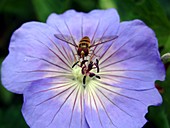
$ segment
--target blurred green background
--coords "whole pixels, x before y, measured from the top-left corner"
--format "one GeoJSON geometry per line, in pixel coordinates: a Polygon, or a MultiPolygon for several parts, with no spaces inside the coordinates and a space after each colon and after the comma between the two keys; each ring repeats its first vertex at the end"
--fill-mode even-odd
{"type": "MultiPolygon", "coordinates": [[[[165,53],[170,52],[170,0],[83,0],[22,0],[1,0],[0,3],[0,64],[7,55],[8,53],[8,47],[10,38],[14,30],[21,26],[24,23],[30,21],[40,21],[45,22],[47,18],[50,13],[55,12],[59,14],[69,9],[74,9],[78,11],[88,12],[94,9],[99,9],[116,8],[120,15],[121,21],[136,19],[140,19],[142,20],[155,31],[159,42],[159,49],[162,56],[165,53]]],[[[21,109],[23,100],[21,95],[13,94],[9,92],[0,85],[0,128],[28,128],[22,116],[21,109]]],[[[165,64],[167,75],[165,82],[156,82],[157,87],[163,97],[163,104],[158,107],[150,107],[149,112],[146,116],[148,123],[143,128],[170,128],[170,66],[170,62],[165,64]]]]}

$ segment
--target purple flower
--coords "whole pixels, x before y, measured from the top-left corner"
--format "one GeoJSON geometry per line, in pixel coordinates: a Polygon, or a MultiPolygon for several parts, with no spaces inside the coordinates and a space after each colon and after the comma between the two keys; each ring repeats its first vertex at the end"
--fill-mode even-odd
{"type": "Polygon", "coordinates": [[[153,105],[159,105],[162,101],[161,97],[154,85],[155,80],[164,80],[165,74],[164,67],[161,61],[158,51],[158,44],[154,32],[141,21],[137,20],[122,22],[120,23],[118,14],[115,9],[110,9],[106,10],[95,10],[88,13],[80,13],[73,10],[70,10],[61,15],[51,14],[46,23],[34,22],[28,22],[23,25],[13,33],[9,48],[9,54],[2,64],[2,84],[10,91],[24,95],[24,102],[22,110],[23,115],[28,125],[32,128],[109,128],[138,128],[143,126],[146,122],[145,116],[148,106],[153,105]],[[83,37],[87,38],[81,42],[83,37]],[[90,39],[90,45],[88,39],[90,39]]]}

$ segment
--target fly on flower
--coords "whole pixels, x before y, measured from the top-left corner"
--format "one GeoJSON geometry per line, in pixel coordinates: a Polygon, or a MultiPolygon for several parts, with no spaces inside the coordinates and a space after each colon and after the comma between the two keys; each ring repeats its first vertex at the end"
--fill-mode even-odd
{"type": "Polygon", "coordinates": [[[57,34],[53,35],[58,39],[67,43],[76,47],[77,49],[77,55],[84,60],[84,57],[87,57],[89,55],[90,51],[91,48],[102,44],[105,43],[115,40],[118,36],[102,37],[97,40],[96,40],[93,42],[92,43],[88,36],[83,37],[79,42],[77,46],[77,44],[74,38],[75,37],[65,35],[57,34]]]}
{"type": "Polygon", "coordinates": [[[1,79],[4,86],[10,91],[24,95],[24,103],[22,108],[22,112],[27,124],[32,128],[121,128],[141,128],[146,122],[145,115],[148,111],[148,106],[161,104],[162,100],[161,96],[155,87],[155,80],[164,80],[165,75],[164,66],[161,61],[158,51],[158,44],[154,32],[140,20],[120,22],[118,12],[114,9],[106,10],[94,10],[88,13],[77,12],[73,10],[66,11],[64,14],[51,14],[46,23],[34,22],[29,22],[24,24],[18,29],[12,35],[9,47],[9,54],[3,62],[1,71],[2,77],[1,79]]]}
{"type": "Polygon", "coordinates": [[[84,86],[86,82],[86,76],[93,77],[95,76],[96,78],[100,79],[100,76],[96,75],[95,73],[91,73],[90,70],[92,70],[94,67],[93,68],[94,64],[96,69],[97,67],[97,74],[99,71],[98,63],[98,59],[96,59],[96,63],[93,64],[93,62],[91,60],[95,54],[93,53],[90,54],[92,55],[89,55],[90,51],[91,48],[111,41],[113,41],[119,36],[102,37],[97,40],[96,40],[93,42],[90,40],[88,36],[83,37],[79,42],[77,46],[77,44],[76,41],[73,36],[64,35],[60,34],[55,34],[54,36],[58,39],[65,42],[66,43],[67,43],[77,48],[77,55],[79,56],[79,60],[73,64],[72,68],[79,63],[80,63],[81,66],[79,67],[82,67],[82,74],[84,75],[83,80],[83,84],[84,86]],[[88,56],[90,56],[90,59],[88,60],[83,59],[88,56]],[[84,64],[89,61],[88,65],[84,64]],[[80,60],[81,59],[83,60],[80,60]]]}

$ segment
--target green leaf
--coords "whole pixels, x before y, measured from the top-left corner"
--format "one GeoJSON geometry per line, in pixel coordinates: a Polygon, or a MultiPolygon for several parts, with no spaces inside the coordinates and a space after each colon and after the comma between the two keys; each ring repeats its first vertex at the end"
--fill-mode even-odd
{"type": "Polygon", "coordinates": [[[1,109],[0,110],[0,128],[14,128],[12,127],[19,128],[29,128],[25,122],[22,116],[21,111],[21,105],[11,105],[11,106],[4,109],[5,108],[1,109]]]}
{"type": "Polygon", "coordinates": [[[13,93],[12,93],[8,91],[0,84],[0,101],[1,101],[6,104],[9,104],[11,101],[13,97],[13,93]]]}
{"type": "Polygon", "coordinates": [[[78,11],[87,12],[88,12],[96,8],[98,8],[99,2],[98,4],[98,0],[72,0],[70,4],[71,4],[71,8],[73,8],[78,11]]]}
{"type": "Polygon", "coordinates": [[[164,101],[163,104],[165,108],[165,111],[167,115],[169,123],[170,125],[170,108],[169,110],[170,106],[170,98],[169,100],[170,96],[170,78],[169,80],[170,76],[170,67],[169,67],[166,74],[166,78],[165,81],[160,83],[160,84],[163,88],[164,89],[163,98],[164,101]]]}
{"type": "Polygon", "coordinates": [[[169,35],[166,42],[165,41],[164,50],[163,49],[162,54],[164,54],[168,52],[170,52],[170,35],[169,35]]]}
{"type": "Polygon", "coordinates": [[[101,9],[114,8],[112,7],[116,8],[116,6],[115,2],[112,1],[114,0],[99,0],[99,5],[101,8],[101,9]]]}
{"type": "Polygon", "coordinates": [[[164,10],[169,18],[170,20],[170,1],[168,0],[158,0],[161,5],[162,5],[164,10]]]}
{"type": "Polygon", "coordinates": [[[59,13],[61,13],[68,9],[68,6],[66,5],[69,5],[69,0],[32,0],[33,5],[37,16],[38,20],[45,22],[47,18],[49,15],[50,14],[54,12],[59,13]]]}
{"type": "Polygon", "coordinates": [[[0,5],[0,12],[8,14],[13,14],[20,17],[29,18],[33,16],[31,15],[35,12],[34,11],[32,8],[32,4],[30,0],[16,0],[18,1],[14,0],[1,0],[0,5]]]}
{"type": "Polygon", "coordinates": [[[164,107],[163,106],[155,107],[156,106],[152,106],[150,107],[149,108],[149,112],[146,117],[151,123],[152,121],[152,125],[155,127],[153,128],[169,128],[169,125],[166,113],[165,114],[164,107]]]}

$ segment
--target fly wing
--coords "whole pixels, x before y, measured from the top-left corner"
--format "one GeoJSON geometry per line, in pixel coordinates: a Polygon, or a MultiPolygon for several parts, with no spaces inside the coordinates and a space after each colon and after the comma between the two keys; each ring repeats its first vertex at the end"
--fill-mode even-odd
{"type": "Polygon", "coordinates": [[[106,36],[95,40],[94,42],[95,43],[91,45],[90,48],[98,45],[103,44],[108,42],[113,41],[117,38],[119,37],[116,35],[113,36],[106,36]]]}
{"type": "Polygon", "coordinates": [[[58,34],[54,34],[54,36],[58,39],[67,43],[76,47],[78,47],[76,43],[74,38],[70,36],[66,35],[58,34]]]}

